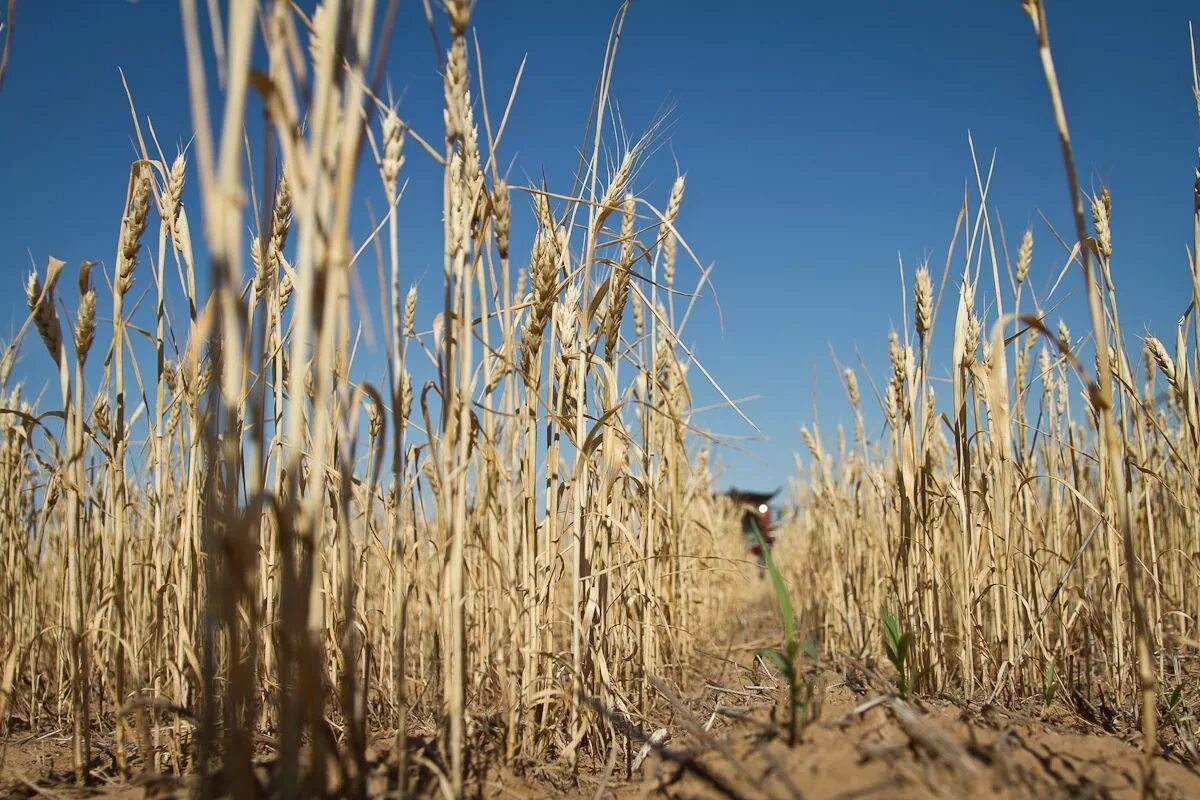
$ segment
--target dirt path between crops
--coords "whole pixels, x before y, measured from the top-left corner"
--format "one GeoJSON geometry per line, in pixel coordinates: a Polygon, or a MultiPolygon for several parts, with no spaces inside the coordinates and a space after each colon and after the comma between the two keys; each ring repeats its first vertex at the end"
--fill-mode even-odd
{"type": "MultiPolygon", "coordinates": [[[[774,605],[764,586],[747,604],[736,624],[740,626],[723,656],[710,653],[710,672],[696,677],[687,695],[670,700],[677,705],[661,752],[649,757],[627,781],[620,766],[606,773],[554,780],[551,772],[534,782],[507,775],[486,782],[486,798],[524,798],[740,798],[746,800],[855,800],[894,798],[1140,798],[1140,757],[1137,748],[1118,735],[1091,726],[1069,713],[1033,716],[995,707],[928,699],[905,702],[889,693],[887,678],[861,667],[815,670],[820,688],[813,698],[820,714],[793,748],[780,735],[784,714],[783,691],[754,656],[763,647],[778,646],[779,627],[774,605]]],[[[1195,765],[1160,759],[1157,764],[1160,798],[1200,798],[1200,772],[1195,765]]]]}
{"type": "MultiPolygon", "coordinates": [[[[861,800],[891,798],[1138,798],[1139,755],[1136,747],[1067,713],[1037,717],[995,707],[928,699],[905,702],[887,693],[887,679],[859,666],[813,670],[819,687],[813,701],[819,715],[794,748],[780,735],[784,711],[783,694],[775,677],[755,659],[758,649],[779,644],[777,618],[765,585],[730,622],[727,639],[697,653],[695,674],[661,687],[665,706],[674,709],[666,723],[666,739],[633,771],[622,752],[611,764],[571,771],[554,763],[520,776],[506,770],[494,770],[476,782],[477,794],[488,800],[515,798],[616,798],[739,798],[743,800],[861,800]]],[[[70,785],[70,742],[61,734],[15,736],[0,745],[0,797],[101,798],[186,797],[184,786],[169,780],[77,790],[70,785]]],[[[1159,798],[1200,798],[1200,770],[1177,761],[1159,760],[1159,798]]],[[[379,755],[375,777],[382,781],[389,768],[387,753],[379,755]]]]}

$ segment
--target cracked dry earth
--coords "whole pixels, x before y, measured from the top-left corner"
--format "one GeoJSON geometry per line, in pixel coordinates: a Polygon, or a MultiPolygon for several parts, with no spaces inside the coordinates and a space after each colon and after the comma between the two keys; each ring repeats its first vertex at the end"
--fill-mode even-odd
{"type": "MultiPolygon", "coordinates": [[[[1139,755],[1132,730],[1122,734],[1105,731],[1064,710],[1036,717],[997,707],[926,698],[906,703],[887,693],[885,679],[862,677],[867,671],[826,666],[817,677],[819,687],[814,698],[819,716],[793,748],[779,734],[783,693],[755,661],[759,648],[772,645],[777,618],[765,588],[745,606],[729,639],[700,654],[690,676],[675,687],[658,684],[670,711],[666,739],[634,769],[629,766],[637,746],[595,769],[569,770],[555,763],[525,770],[523,775],[496,768],[476,777],[471,793],[482,798],[617,798],[739,798],[743,800],[850,800],[856,798],[1139,798],[1139,755]]],[[[0,744],[0,797],[80,797],[131,798],[188,796],[189,783],[163,777],[77,789],[70,784],[70,741],[64,734],[35,737],[26,732],[0,744]]],[[[1200,768],[1178,756],[1157,761],[1159,798],[1200,798],[1200,768]]],[[[394,781],[394,765],[384,744],[372,752],[371,789],[383,795],[394,781]]],[[[259,768],[264,796],[270,796],[270,758],[259,768]]],[[[416,796],[437,796],[437,781],[420,781],[416,796]]]]}
{"type": "MultiPolygon", "coordinates": [[[[762,647],[778,646],[778,616],[765,587],[744,606],[734,638],[723,647],[724,655],[708,654],[710,668],[696,677],[686,700],[661,687],[675,711],[668,726],[669,738],[627,779],[624,765],[569,779],[548,769],[536,783],[505,776],[483,782],[486,798],[540,797],[601,798],[737,798],[745,800],[831,800],[916,798],[1140,798],[1140,759],[1136,731],[1110,732],[1063,708],[1043,714],[1027,714],[994,706],[926,698],[906,702],[887,692],[888,681],[869,670],[829,664],[815,676],[819,687],[814,697],[819,716],[794,748],[779,734],[784,692],[757,667],[755,655],[762,647]]],[[[1200,798],[1200,766],[1179,753],[1156,761],[1158,798],[1200,798]]],[[[1197,709],[1190,710],[1191,727],[1196,728],[1197,709]]]]}
{"type": "MultiPolygon", "coordinates": [[[[732,723],[725,731],[687,737],[644,765],[641,783],[582,792],[578,796],[777,799],[926,798],[1139,798],[1139,755],[1136,747],[1111,734],[1073,729],[1062,722],[1041,721],[998,709],[967,708],[946,701],[906,703],[885,695],[871,698],[842,685],[825,689],[821,719],[808,728],[800,744],[791,749],[773,731],[767,715],[760,712],[732,723]]],[[[1200,798],[1200,775],[1194,767],[1162,760],[1158,762],[1159,798],[1200,798]]],[[[498,790],[494,797],[514,796],[498,790]]],[[[555,796],[534,791],[528,795],[555,796]]]]}

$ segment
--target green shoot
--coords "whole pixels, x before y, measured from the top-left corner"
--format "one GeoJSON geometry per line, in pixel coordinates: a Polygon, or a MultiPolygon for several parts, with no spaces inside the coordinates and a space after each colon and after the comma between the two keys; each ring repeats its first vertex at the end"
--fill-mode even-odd
{"type": "Polygon", "coordinates": [[[1048,709],[1051,705],[1056,695],[1057,679],[1055,667],[1053,661],[1047,661],[1043,669],[1042,692],[1043,708],[1048,709]]]}
{"type": "Polygon", "coordinates": [[[811,637],[800,640],[796,637],[794,611],[783,579],[757,526],[755,530],[767,572],[770,576],[773,590],[778,604],[783,630],[783,649],[763,649],[759,654],[773,662],[783,674],[788,687],[788,712],[789,716],[788,733],[789,745],[794,747],[812,718],[813,684],[798,667],[799,658],[802,654],[813,660],[818,658],[816,646],[811,637]]]}
{"type": "Polygon", "coordinates": [[[885,645],[887,657],[898,672],[897,685],[900,696],[905,699],[909,698],[920,676],[914,676],[912,672],[912,655],[914,636],[913,631],[901,631],[898,615],[881,607],[881,618],[884,630],[885,645]]]}

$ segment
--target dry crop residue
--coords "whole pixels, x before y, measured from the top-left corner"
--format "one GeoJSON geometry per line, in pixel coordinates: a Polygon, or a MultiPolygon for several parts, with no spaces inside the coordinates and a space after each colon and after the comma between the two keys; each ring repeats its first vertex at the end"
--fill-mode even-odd
{"type": "MultiPolygon", "coordinates": [[[[1105,731],[1061,707],[1040,716],[977,703],[925,698],[904,701],[888,692],[886,678],[863,665],[827,664],[813,671],[822,687],[816,696],[819,718],[805,729],[802,742],[790,749],[780,731],[784,691],[754,658],[760,647],[773,645],[778,620],[766,594],[750,602],[723,654],[710,654],[709,679],[697,674],[682,707],[673,715],[664,747],[626,781],[623,765],[571,779],[550,770],[538,781],[506,775],[484,782],[485,797],[653,798],[743,798],[747,800],[807,800],[867,798],[1138,798],[1140,754],[1132,728],[1122,734],[1105,731]]],[[[1161,758],[1157,766],[1160,798],[1200,798],[1200,773],[1195,766],[1161,758]]]]}
{"type": "MultiPolygon", "coordinates": [[[[866,798],[1131,798],[1138,797],[1139,751],[1116,733],[1105,732],[1063,709],[1038,716],[981,704],[925,698],[904,701],[887,692],[887,678],[864,664],[824,664],[810,671],[820,686],[814,699],[819,718],[808,726],[799,745],[790,749],[780,731],[785,711],[782,686],[755,656],[760,648],[774,644],[777,618],[764,584],[729,622],[725,642],[715,641],[681,685],[664,689],[675,706],[664,745],[627,776],[624,752],[612,764],[582,765],[575,773],[558,763],[526,770],[523,776],[502,768],[479,775],[470,792],[489,799],[514,798],[742,798],[746,800],[806,800],[866,798]]],[[[183,797],[189,785],[179,781],[135,779],[134,785],[73,788],[70,784],[70,738],[66,733],[56,736],[13,735],[0,758],[0,797],[183,797]]],[[[1158,765],[1160,798],[1200,798],[1200,774],[1194,766],[1164,759],[1158,765]]],[[[379,777],[389,772],[388,755],[382,752],[374,773],[379,777]]]]}

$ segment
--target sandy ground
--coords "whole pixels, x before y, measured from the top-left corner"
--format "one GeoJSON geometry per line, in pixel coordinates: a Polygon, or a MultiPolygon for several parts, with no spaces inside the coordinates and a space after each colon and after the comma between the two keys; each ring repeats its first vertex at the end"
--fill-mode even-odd
{"type": "MultiPolygon", "coordinates": [[[[1138,798],[1140,759],[1131,730],[1122,735],[1091,726],[1068,711],[1034,715],[940,698],[903,701],[887,692],[885,682],[846,665],[825,665],[811,672],[819,687],[813,700],[819,715],[792,748],[780,734],[785,705],[778,684],[756,664],[755,652],[771,642],[776,623],[769,597],[764,594],[751,600],[720,652],[700,653],[695,674],[676,688],[662,687],[670,714],[665,741],[632,771],[624,753],[598,768],[569,769],[555,763],[518,775],[504,769],[477,776],[472,793],[490,800],[505,798],[742,798],[749,800],[887,798],[1138,798]]],[[[71,785],[69,737],[60,732],[40,735],[18,734],[0,745],[0,797],[185,797],[188,786],[172,779],[140,779],[136,785],[105,784],[78,790],[71,785]]],[[[1178,754],[1158,762],[1159,798],[1200,798],[1200,768],[1178,754]]],[[[383,788],[393,761],[382,747],[373,757],[372,786],[383,788]]],[[[435,790],[433,783],[425,783],[425,794],[435,790]]]]}
{"type": "MultiPolygon", "coordinates": [[[[648,761],[637,780],[622,785],[590,778],[578,787],[523,785],[514,794],[531,797],[563,796],[565,790],[578,797],[769,798],[1133,798],[1139,796],[1139,751],[1112,735],[1078,732],[994,709],[982,712],[945,702],[905,704],[886,697],[864,699],[846,687],[826,689],[821,720],[808,728],[798,746],[788,747],[765,718],[739,721],[722,734],[685,737],[687,741],[648,761]]],[[[1200,798],[1200,773],[1179,763],[1158,762],[1160,798],[1200,798]]],[[[491,797],[514,797],[513,786],[495,785],[491,797]]]]}
{"type": "MultiPolygon", "coordinates": [[[[721,654],[709,653],[707,670],[696,676],[690,695],[671,698],[675,709],[664,746],[626,781],[623,767],[571,778],[548,771],[535,781],[506,775],[485,781],[485,797],[590,798],[743,798],[747,800],[836,800],[900,798],[1139,798],[1141,759],[1134,730],[1116,733],[1093,726],[1065,708],[1033,714],[946,698],[920,698],[904,702],[890,692],[888,679],[856,665],[823,665],[810,671],[819,688],[813,698],[817,716],[793,748],[780,733],[785,714],[784,695],[777,683],[756,666],[755,654],[764,646],[778,646],[778,616],[765,587],[748,600],[736,631],[721,654]]],[[[1200,798],[1200,765],[1178,754],[1156,762],[1158,798],[1200,798]]]]}

